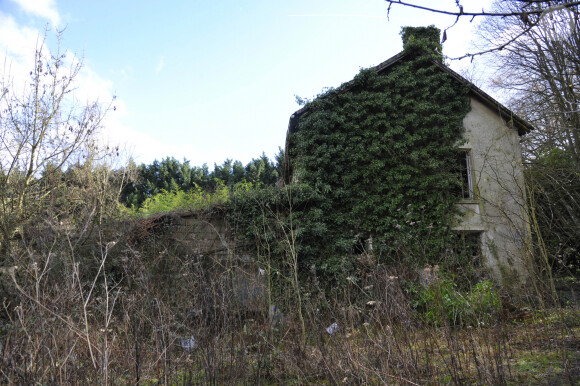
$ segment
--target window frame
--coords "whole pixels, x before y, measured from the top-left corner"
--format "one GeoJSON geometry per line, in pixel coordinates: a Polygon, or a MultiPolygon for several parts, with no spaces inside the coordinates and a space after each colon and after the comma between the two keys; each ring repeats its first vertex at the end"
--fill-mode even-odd
{"type": "Polygon", "coordinates": [[[474,192],[473,169],[472,154],[471,149],[459,148],[458,165],[458,170],[460,181],[461,190],[459,193],[459,199],[463,201],[466,200],[473,200],[475,196],[474,192]]]}

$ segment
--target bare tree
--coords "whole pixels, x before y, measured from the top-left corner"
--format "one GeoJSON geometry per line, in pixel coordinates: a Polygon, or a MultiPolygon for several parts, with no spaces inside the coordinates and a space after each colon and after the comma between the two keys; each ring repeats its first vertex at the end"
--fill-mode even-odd
{"type": "MultiPolygon", "coordinates": [[[[530,19],[511,17],[485,20],[479,27],[479,33],[485,49],[510,42],[503,50],[492,52],[486,63],[497,72],[491,86],[502,93],[514,111],[534,125],[537,129],[527,134],[522,143],[526,165],[527,185],[530,218],[536,243],[536,249],[549,258],[543,260],[562,269],[572,264],[578,264],[577,251],[580,245],[577,239],[580,221],[580,112],[580,18],[577,6],[561,8],[548,14],[531,17],[535,27],[529,28],[530,19]]],[[[498,12],[511,13],[522,12],[530,8],[530,1],[496,1],[493,9],[498,12]]],[[[553,6],[563,2],[543,2],[553,6]]]]}
{"type": "Polygon", "coordinates": [[[93,152],[97,147],[95,136],[101,125],[107,109],[97,101],[80,104],[73,94],[76,79],[84,63],[74,58],[68,58],[60,46],[61,36],[59,31],[58,36],[59,43],[55,52],[49,52],[45,44],[46,37],[39,39],[34,54],[34,65],[29,74],[30,78],[20,94],[11,76],[5,68],[0,84],[0,252],[6,253],[9,249],[10,240],[14,238],[18,230],[31,216],[29,209],[45,199],[54,187],[39,178],[46,169],[63,170],[70,164],[93,152]]]}
{"type": "MultiPolygon", "coordinates": [[[[568,150],[575,160],[580,160],[580,108],[580,18],[577,12],[567,9],[548,15],[544,21],[540,20],[537,28],[529,30],[526,23],[522,20],[515,18],[488,20],[481,24],[479,34],[488,46],[510,40],[525,31],[525,35],[508,46],[501,52],[494,53],[490,65],[495,66],[498,75],[494,81],[494,85],[497,89],[508,90],[513,107],[539,129],[527,137],[527,151],[530,156],[537,157],[546,149],[557,147],[568,150]]],[[[526,1],[500,1],[495,4],[495,9],[515,12],[524,8],[526,1]]]]}

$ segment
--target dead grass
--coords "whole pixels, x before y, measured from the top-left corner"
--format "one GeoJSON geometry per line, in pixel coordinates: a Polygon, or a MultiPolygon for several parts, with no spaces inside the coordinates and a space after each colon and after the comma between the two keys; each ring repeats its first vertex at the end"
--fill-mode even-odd
{"type": "Polygon", "coordinates": [[[243,290],[248,285],[264,285],[249,273],[254,269],[248,261],[211,261],[196,255],[184,257],[183,252],[153,241],[141,250],[127,248],[114,255],[97,255],[94,264],[79,264],[74,255],[68,261],[57,256],[45,260],[29,255],[29,264],[23,259],[20,268],[1,274],[0,283],[8,301],[4,302],[0,330],[0,382],[8,384],[247,384],[534,384],[578,384],[580,380],[580,310],[577,305],[543,310],[519,309],[487,316],[477,325],[450,326],[446,319],[435,325],[424,316],[425,311],[412,306],[409,296],[402,288],[393,269],[378,267],[362,286],[365,295],[357,298],[352,284],[333,298],[315,286],[304,290],[303,304],[304,329],[294,310],[293,296],[284,297],[281,289],[271,292],[283,314],[269,314],[267,296],[254,298],[257,302],[248,302],[243,290]],[[333,322],[339,326],[331,335],[327,329],[333,322]]]}

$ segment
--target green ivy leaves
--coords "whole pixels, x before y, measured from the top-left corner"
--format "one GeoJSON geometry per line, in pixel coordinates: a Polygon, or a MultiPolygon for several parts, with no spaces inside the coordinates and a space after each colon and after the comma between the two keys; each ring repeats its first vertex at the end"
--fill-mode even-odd
{"type": "Polygon", "coordinates": [[[463,134],[462,121],[469,110],[468,90],[439,67],[423,43],[421,55],[409,55],[380,74],[373,69],[363,70],[347,85],[329,91],[307,104],[307,109],[298,122],[298,132],[291,137],[290,155],[295,171],[300,173],[301,182],[324,194],[325,208],[321,219],[327,226],[332,237],[323,240],[303,238],[302,243],[322,243],[336,246],[336,252],[344,250],[344,245],[354,242],[353,234],[372,236],[383,256],[400,256],[401,249],[412,255],[418,240],[421,240],[421,252],[426,260],[436,260],[446,237],[455,212],[453,190],[457,183],[453,170],[456,154],[456,146],[463,134]]]}

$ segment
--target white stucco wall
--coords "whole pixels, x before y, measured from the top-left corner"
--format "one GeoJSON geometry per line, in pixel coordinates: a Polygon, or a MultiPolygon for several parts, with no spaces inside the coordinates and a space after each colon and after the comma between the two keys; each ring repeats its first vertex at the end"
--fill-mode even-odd
{"type": "Polygon", "coordinates": [[[464,214],[455,229],[465,231],[481,232],[483,265],[491,269],[494,276],[505,284],[517,284],[509,281],[519,281],[527,276],[525,267],[526,255],[525,242],[528,233],[524,207],[525,203],[525,194],[521,161],[521,150],[517,130],[509,127],[501,118],[498,112],[486,106],[473,96],[471,102],[471,110],[464,119],[465,137],[467,142],[459,147],[471,150],[472,172],[474,187],[474,199],[461,201],[458,205],[464,214]]]}

